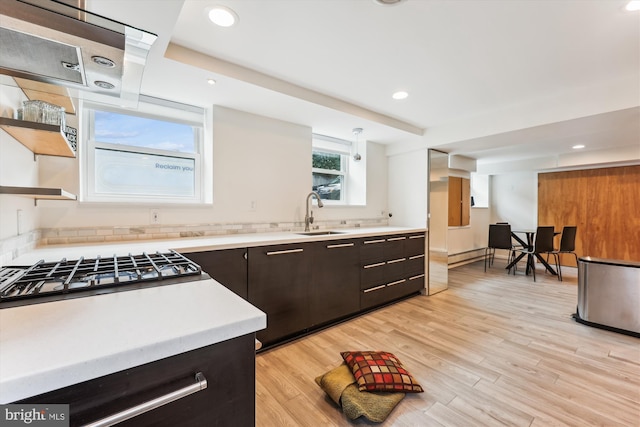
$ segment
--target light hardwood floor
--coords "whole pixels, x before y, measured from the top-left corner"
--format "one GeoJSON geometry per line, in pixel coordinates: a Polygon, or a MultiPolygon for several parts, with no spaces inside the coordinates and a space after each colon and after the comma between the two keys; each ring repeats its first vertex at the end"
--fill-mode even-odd
{"type": "Polygon", "coordinates": [[[347,350],[385,350],[395,354],[424,387],[425,393],[406,395],[382,426],[451,426],[460,427],[491,426],[640,426],[640,339],[582,325],[572,319],[577,300],[577,276],[575,268],[563,268],[563,283],[538,269],[537,282],[523,274],[507,275],[500,259],[486,274],[481,262],[449,270],[449,289],[436,295],[414,297],[257,355],[256,362],[256,423],[257,427],[284,426],[329,426],[374,425],[361,418],[350,422],[316,384],[313,378],[342,363],[340,352],[347,350]]]}

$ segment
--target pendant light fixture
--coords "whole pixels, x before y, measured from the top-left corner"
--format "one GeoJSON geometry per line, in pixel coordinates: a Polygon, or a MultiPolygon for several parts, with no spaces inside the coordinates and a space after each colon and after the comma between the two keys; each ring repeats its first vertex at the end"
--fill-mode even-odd
{"type": "Polygon", "coordinates": [[[362,128],[355,128],[351,131],[355,136],[355,153],[353,157],[354,161],[360,161],[362,157],[359,153],[358,147],[359,137],[363,130],[362,128]]]}

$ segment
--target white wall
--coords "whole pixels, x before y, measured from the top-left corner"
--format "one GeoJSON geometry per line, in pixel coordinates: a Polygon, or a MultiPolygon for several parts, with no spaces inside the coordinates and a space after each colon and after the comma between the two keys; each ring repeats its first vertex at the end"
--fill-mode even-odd
{"type": "Polygon", "coordinates": [[[495,175],[490,176],[490,205],[491,215],[490,222],[494,223],[500,221],[505,221],[510,223],[513,229],[535,229],[537,225],[537,173],[530,171],[495,175]]]}
{"type": "MultiPolygon", "coordinates": [[[[39,201],[37,208],[31,210],[36,214],[39,228],[71,228],[101,226],[125,226],[146,225],[150,223],[149,209],[158,208],[160,212],[160,222],[164,225],[303,221],[306,196],[311,188],[311,128],[221,107],[214,107],[212,111],[213,121],[212,143],[213,147],[213,204],[195,207],[154,206],[130,204],[111,205],[70,201],[39,201]]],[[[326,207],[320,210],[314,209],[315,220],[364,219],[379,218],[387,209],[387,161],[383,145],[368,142],[365,160],[367,165],[367,205],[355,207],[326,207]]],[[[5,177],[5,163],[13,168],[13,175],[27,174],[14,185],[34,185],[62,187],[72,192],[79,192],[78,159],[43,157],[38,180],[35,167],[27,168],[3,156],[2,185],[11,185],[5,177]]],[[[4,209],[7,208],[7,216],[15,214],[22,198],[3,196],[2,238],[15,235],[15,226],[4,220],[4,209]]],[[[25,159],[34,159],[30,152],[14,141],[5,145],[6,133],[3,137],[2,148],[10,152],[23,150],[25,159]]],[[[33,201],[28,198],[27,205],[33,206],[33,201]]]]}
{"type": "MultiPolygon", "coordinates": [[[[32,152],[4,131],[0,131],[0,186],[17,186],[32,187],[38,185],[38,162],[32,152]]],[[[18,209],[22,217],[20,234],[27,233],[37,228],[37,211],[33,199],[19,196],[0,195],[0,240],[18,235],[18,209]]],[[[26,98],[20,90],[14,87],[0,85],[0,116],[12,118],[14,113],[13,106],[19,105],[26,98]]]]}
{"type": "Polygon", "coordinates": [[[490,210],[486,208],[471,208],[470,213],[470,225],[466,227],[455,227],[449,228],[448,239],[448,254],[457,254],[475,249],[483,248],[487,246],[488,232],[488,226],[490,223],[490,210]]]}
{"type": "Polygon", "coordinates": [[[427,166],[428,162],[426,149],[394,155],[388,157],[389,173],[388,187],[389,191],[389,211],[392,215],[389,221],[390,225],[399,226],[426,227],[427,221],[427,185],[428,181],[427,166]]]}

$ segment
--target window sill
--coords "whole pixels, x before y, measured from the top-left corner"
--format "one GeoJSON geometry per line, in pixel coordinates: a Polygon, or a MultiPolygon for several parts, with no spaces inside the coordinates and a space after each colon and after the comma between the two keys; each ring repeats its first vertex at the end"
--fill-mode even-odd
{"type": "MultiPolygon", "coordinates": [[[[323,208],[363,208],[367,206],[366,204],[345,204],[327,203],[326,201],[322,201],[324,205],[323,208]]],[[[315,202],[313,206],[313,207],[317,209],[317,205],[315,202]]]]}

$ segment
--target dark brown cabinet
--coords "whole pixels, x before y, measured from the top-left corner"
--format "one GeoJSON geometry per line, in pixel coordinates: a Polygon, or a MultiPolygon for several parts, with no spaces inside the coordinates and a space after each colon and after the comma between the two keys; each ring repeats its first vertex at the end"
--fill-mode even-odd
{"type": "Polygon", "coordinates": [[[314,243],[311,249],[311,278],[309,288],[309,310],[311,326],[321,325],[353,314],[358,312],[360,308],[359,299],[359,250],[356,240],[333,240],[314,243]]]}
{"type": "Polygon", "coordinates": [[[267,314],[267,329],[257,332],[257,338],[266,346],[307,329],[310,325],[308,305],[308,286],[310,278],[310,243],[279,245],[248,248],[249,267],[248,272],[248,301],[267,314]]]}
{"type": "Polygon", "coordinates": [[[267,314],[267,328],[256,333],[264,348],[356,314],[419,292],[425,286],[425,233],[414,233],[351,239],[343,239],[201,252],[184,255],[196,262],[213,278],[236,293],[267,314]]]}
{"type": "Polygon", "coordinates": [[[252,333],[243,336],[91,380],[22,400],[14,403],[55,404],[70,404],[70,426],[80,426],[99,420],[192,385],[196,382],[196,373],[202,373],[208,387],[117,424],[124,427],[167,426],[209,426],[255,426],[255,337],[252,333]]]}
{"type": "Polygon", "coordinates": [[[361,269],[361,275],[360,286],[361,290],[360,299],[361,309],[366,310],[418,292],[424,287],[424,265],[425,243],[424,233],[419,234],[388,236],[362,239],[360,247],[361,269]]]}
{"type": "Polygon", "coordinates": [[[202,269],[214,279],[246,300],[248,297],[248,283],[247,248],[239,248],[235,249],[216,250],[182,254],[200,265],[202,269]]]}

